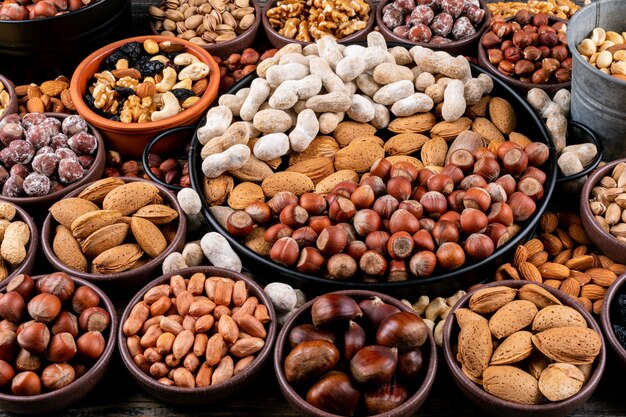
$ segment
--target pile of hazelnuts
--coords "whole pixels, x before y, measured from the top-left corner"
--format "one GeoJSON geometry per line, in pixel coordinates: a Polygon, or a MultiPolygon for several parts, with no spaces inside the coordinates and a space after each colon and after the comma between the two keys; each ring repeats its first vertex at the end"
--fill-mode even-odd
{"type": "Polygon", "coordinates": [[[0,300],[0,389],[17,396],[29,396],[58,390],[67,386],[86,373],[104,352],[106,343],[103,333],[109,329],[111,317],[102,306],[98,293],[87,285],[77,286],[70,276],[60,271],[35,280],[24,273],[12,278],[0,300]]]}
{"type": "Polygon", "coordinates": [[[559,83],[571,81],[572,59],[567,44],[566,23],[559,21],[551,24],[550,17],[542,13],[533,14],[527,10],[519,10],[512,20],[506,21],[500,16],[493,17],[490,29],[482,36],[481,43],[486,50],[488,60],[503,74],[514,77],[523,82],[536,84],[559,83]]]}
{"type": "Polygon", "coordinates": [[[369,172],[359,182],[342,181],[326,196],[314,193],[305,193],[299,197],[287,191],[279,192],[267,202],[252,202],[244,210],[231,213],[226,222],[228,231],[239,238],[248,236],[256,225],[267,227],[263,240],[271,245],[270,258],[275,262],[308,274],[319,274],[334,280],[360,279],[366,282],[403,281],[413,277],[429,277],[437,271],[449,271],[463,266],[468,260],[479,261],[486,258],[520,230],[518,223],[529,219],[536,210],[536,202],[543,197],[546,174],[541,168],[549,158],[550,152],[547,144],[532,142],[523,148],[515,142],[505,141],[492,151],[484,147],[474,150],[458,149],[451,154],[448,164],[438,173],[425,168],[419,170],[409,162],[390,163],[386,158],[376,161],[369,172]]]}

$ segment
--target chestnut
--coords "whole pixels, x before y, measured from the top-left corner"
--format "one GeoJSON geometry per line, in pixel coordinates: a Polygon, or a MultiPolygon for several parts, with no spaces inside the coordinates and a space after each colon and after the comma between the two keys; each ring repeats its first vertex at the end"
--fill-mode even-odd
{"type": "Polygon", "coordinates": [[[409,395],[405,387],[397,382],[392,382],[384,385],[376,391],[372,391],[364,393],[364,400],[365,406],[369,413],[373,415],[383,414],[390,411],[399,406],[406,401],[409,395]]]}
{"type": "Polygon", "coordinates": [[[352,298],[342,294],[330,293],[318,297],[312,305],[311,310],[312,321],[315,326],[323,325],[339,321],[343,321],[352,320],[363,315],[362,311],[356,302],[352,298]]]}
{"type": "Polygon", "coordinates": [[[315,407],[327,413],[338,415],[342,415],[349,416],[353,414],[359,402],[361,394],[352,384],[350,377],[343,372],[333,371],[325,375],[307,390],[306,401],[315,407]]]}
{"type": "Polygon", "coordinates": [[[290,344],[292,348],[305,341],[320,340],[325,340],[331,343],[336,344],[336,337],[333,333],[321,330],[311,324],[303,324],[294,327],[291,330],[288,337],[290,344]]]}
{"type": "Polygon", "coordinates": [[[295,346],[287,356],[284,362],[284,370],[287,381],[292,384],[297,384],[308,381],[320,376],[333,369],[338,362],[340,357],[340,353],[334,344],[326,340],[311,340],[304,341],[295,346]]]}
{"type": "Polygon", "coordinates": [[[325,258],[324,257],[317,248],[311,247],[304,247],[301,252],[296,267],[300,272],[313,274],[319,272],[322,268],[325,262],[325,258]]]}
{"type": "Polygon", "coordinates": [[[418,376],[424,364],[424,359],[422,354],[421,349],[415,349],[399,354],[398,359],[398,363],[396,369],[396,371],[399,377],[407,381],[411,381],[418,376]]]}
{"type": "Polygon", "coordinates": [[[350,368],[353,378],[360,384],[367,386],[380,386],[390,381],[395,372],[398,355],[398,350],[394,346],[393,348],[380,345],[369,345],[358,351],[350,361],[350,368]]]}
{"type": "Polygon", "coordinates": [[[380,323],[376,333],[376,341],[379,345],[396,348],[402,352],[412,350],[419,347],[424,344],[428,336],[429,329],[420,317],[416,314],[411,312],[402,311],[389,316],[380,323]]]}
{"type": "Polygon", "coordinates": [[[435,254],[431,251],[424,250],[413,255],[409,262],[409,267],[412,274],[418,277],[427,277],[431,275],[434,271],[437,265],[437,258],[435,254]]]}
{"type": "Polygon", "coordinates": [[[360,301],[359,306],[363,312],[363,316],[370,327],[376,329],[385,318],[400,311],[398,308],[393,305],[386,303],[378,297],[373,297],[360,301]]]}
{"type": "Polygon", "coordinates": [[[365,347],[367,339],[366,333],[364,329],[357,323],[351,320],[348,325],[348,329],[344,333],[344,341],[343,345],[344,347],[344,360],[349,362],[355,355],[360,350],[365,347]]]}
{"type": "Polygon", "coordinates": [[[465,263],[465,254],[463,250],[457,243],[451,242],[444,242],[437,250],[436,255],[438,263],[442,268],[446,270],[458,268],[465,263]]]}

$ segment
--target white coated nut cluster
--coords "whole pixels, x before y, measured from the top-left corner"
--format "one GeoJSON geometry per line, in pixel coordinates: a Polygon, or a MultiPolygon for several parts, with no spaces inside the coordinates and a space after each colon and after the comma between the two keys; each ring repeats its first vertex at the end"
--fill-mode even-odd
{"type": "Polygon", "coordinates": [[[289,285],[281,282],[272,282],[263,289],[270,299],[278,315],[278,324],[283,325],[299,307],[306,303],[306,296],[300,289],[295,289],[289,285]]]}

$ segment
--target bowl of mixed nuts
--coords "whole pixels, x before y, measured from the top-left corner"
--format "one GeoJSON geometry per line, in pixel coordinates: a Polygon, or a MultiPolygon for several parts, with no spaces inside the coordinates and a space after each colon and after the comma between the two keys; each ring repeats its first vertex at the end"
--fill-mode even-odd
{"type": "Polygon", "coordinates": [[[13,83],[4,76],[0,75],[0,120],[2,120],[6,115],[18,112],[17,111],[17,99],[13,83]]]}
{"type": "MultiPolygon", "coordinates": [[[[210,103],[216,98],[219,82],[219,68],[209,53],[200,47],[185,40],[161,36],[141,36],[117,41],[96,51],[82,61],[74,73],[70,85],[70,93],[77,110],[87,121],[99,128],[110,146],[126,156],[139,157],[148,141],[161,131],[175,126],[196,123],[210,103]]],[[[181,137],[175,137],[161,143],[158,152],[169,152],[181,145],[181,137]]]]}

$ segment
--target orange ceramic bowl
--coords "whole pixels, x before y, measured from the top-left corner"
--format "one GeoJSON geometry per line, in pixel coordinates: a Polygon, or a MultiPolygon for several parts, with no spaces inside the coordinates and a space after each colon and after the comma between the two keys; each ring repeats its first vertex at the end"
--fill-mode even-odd
{"type": "MultiPolygon", "coordinates": [[[[165,130],[184,125],[195,125],[212,102],[216,99],[220,80],[218,65],[209,53],[202,48],[184,40],[163,36],[150,35],[128,38],[110,44],[96,51],[83,60],[76,69],[71,79],[70,88],[71,97],[79,114],[89,123],[98,128],[109,146],[127,157],[140,158],[144,148],[153,137],[165,130]],[[174,116],[160,121],[143,123],[124,123],[110,120],[96,114],[88,107],[83,98],[89,86],[88,84],[105,59],[123,45],[130,42],[142,42],[148,39],[152,39],[158,42],[173,41],[184,44],[187,49],[182,52],[190,52],[210,67],[208,87],[196,104],[174,116]]],[[[171,152],[180,147],[185,136],[172,136],[166,141],[162,141],[154,151],[160,154],[165,154],[171,152]]]]}

